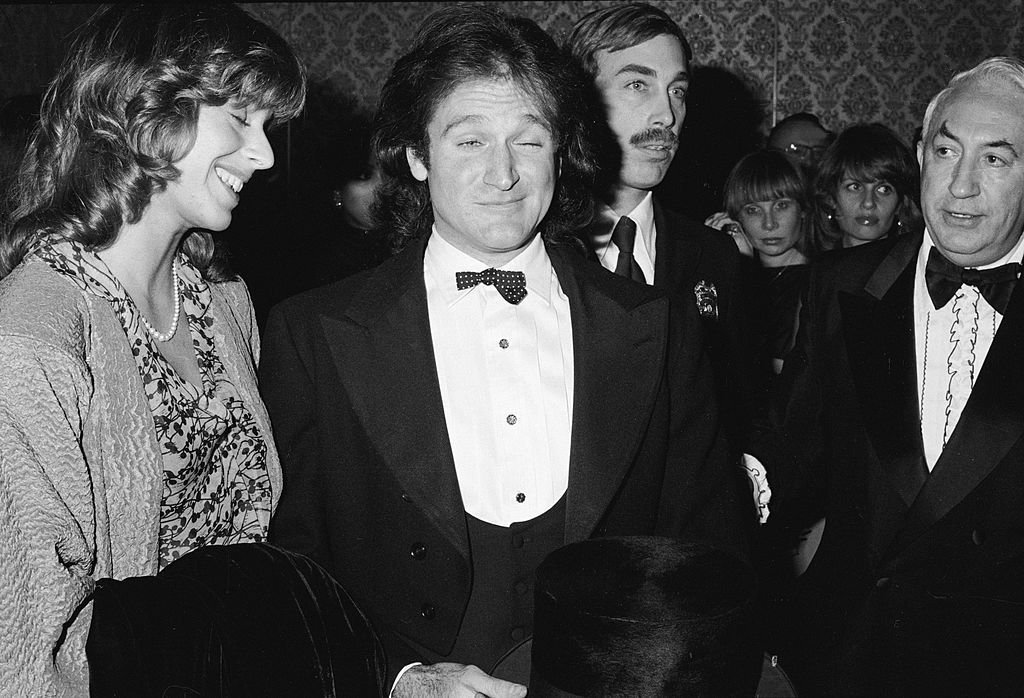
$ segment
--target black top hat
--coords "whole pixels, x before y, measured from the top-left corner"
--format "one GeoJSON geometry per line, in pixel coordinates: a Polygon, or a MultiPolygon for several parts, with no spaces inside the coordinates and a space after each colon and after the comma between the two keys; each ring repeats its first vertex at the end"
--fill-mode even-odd
{"type": "Polygon", "coordinates": [[[673,539],[654,537],[609,537],[567,545],[551,553],[537,569],[531,661],[525,663],[522,650],[496,666],[496,674],[522,681],[528,668],[530,698],[559,698],[581,696],[754,696],[764,659],[755,625],[755,576],[751,567],[733,555],[707,546],[683,544],[673,539]]]}

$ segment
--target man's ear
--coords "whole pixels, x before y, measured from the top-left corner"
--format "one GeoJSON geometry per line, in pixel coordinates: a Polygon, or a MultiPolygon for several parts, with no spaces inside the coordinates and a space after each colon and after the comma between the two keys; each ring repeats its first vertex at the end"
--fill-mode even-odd
{"type": "Polygon", "coordinates": [[[923,166],[924,146],[924,141],[922,137],[922,140],[917,143],[916,151],[917,159],[919,167],[923,166]]]}
{"type": "Polygon", "coordinates": [[[414,178],[419,181],[426,181],[428,176],[428,169],[413,148],[406,146],[406,156],[410,171],[414,178]]]}

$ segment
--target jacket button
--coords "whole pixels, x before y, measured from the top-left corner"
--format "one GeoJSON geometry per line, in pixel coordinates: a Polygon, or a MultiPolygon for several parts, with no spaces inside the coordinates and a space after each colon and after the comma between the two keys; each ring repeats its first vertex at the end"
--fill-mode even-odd
{"type": "Polygon", "coordinates": [[[408,503],[412,503],[412,499],[408,494],[404,493],[401,495],[401,499],[405,502],[408,503]]]}
{"type": "Polygon", "coordinates": [[[427,620],[433,620],[436,615],[436,611],[434,607],[430,604],[424,603],[421,608],[420,613],[423,618],[427,620]]]}
{"type": "Polygon", "coordinates": [[[885,589],[890,585],[891,581],[889,577],[881,577],[876,582],[876,587],[880,589],[885,589]]]}
{"type": "Polygon", "coordinates": [[[424,560],[427,554],[427,549],[425,545],[419,542],[417,542],[412,545],[410,550],[410,554],[413,558],[417,560],[424,560]]]}
{"type": "Polygon", "coordinates": [[[985,539],[985,534],[981,530],[975,529],[972,533],[972,541],[976,546],[980,546],[984,543],[985,539]]]}
{"type": "Polygon", "coordinates": [[[522,640],[525,636],[525,628],[519,626],[513,627],[510,632],[510,637],[513,641],[518,642],[522,640]]]}

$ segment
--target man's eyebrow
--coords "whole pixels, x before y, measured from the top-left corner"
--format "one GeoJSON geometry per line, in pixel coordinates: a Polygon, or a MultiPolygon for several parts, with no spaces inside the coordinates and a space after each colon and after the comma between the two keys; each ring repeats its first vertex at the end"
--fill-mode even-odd
{"type": "MultiPolygon", "coordinates": [[[[1012,142],[1002,139],[998,139],[984,143],[982,147],[989,148],[1000,148],[1009,150],[1015,157],[1019,157],[1018,153],[1012,142]]],[[[949,130],[945,121],[940,125],[939,134],[943,136],[959,143],[960,139],[949,130]]]]}
{"type": "Polygon", "coordinates": [[[961,140],[951,132],[948,127],[947,122],[943,121],[938,130],[938,134],[945,137],[958,142],[961,140]]]}
{"type": "Polygon", "coordinates": [[[482,121],[482,117],[480,115],[471,114],[458,117],[453,120],[446,125],[441,135],[443,137],[449,133],[452,130],[465,123],[470,123],[482,121]]]}
{"type": "Polygon", "coordinates": [[[634,73],[653,77],[657,75],[657,72],[653,69],[647,66],[640,64],[631,63],[620,67],[616,73],[616,75],[621,75],[627,73],[634,73]]]}
{"type": "Polygon", "coordinates": [[[989,148],[1003,148],[1009,150],[1015,158],[1019,157],[1016,149],[1012,143],[1003,139],[992,141],[984,144],[984,147],[989,148]]]}
{"type": "MultiPolygon", "coordinates": [[[[451,131],[464,124],[470,123],[471,124],[482,122],[485,120],[483,116],[474,114],[468,114],[454,119],[446,125],[441,135],[443,137],[451,131]]],[[[538,115],[532,114],[526,114],[523,118],[527,123],[540,126],[546,130],[551,131],[546,121],[538,115]]]]}
{"type": "MultiPolygon", "coordinates": [[[[648,66],[641,64],[631,63],[620,67],[615,75],[621,75],[629,73],[637,74],[652,77],[656,77],[658,74],[656,70],[648,66]]],[[[670,82],[689,81],[689,74],[685,71],[679,71],[670,82]]]]}

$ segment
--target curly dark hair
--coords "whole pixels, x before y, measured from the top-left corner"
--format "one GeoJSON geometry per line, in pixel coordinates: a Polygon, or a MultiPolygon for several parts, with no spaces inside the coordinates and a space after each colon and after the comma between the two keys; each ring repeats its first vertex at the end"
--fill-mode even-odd
{"type": "MultiPolygon", "coordinates": [[[[221,106],[232,100],[242,107],[270,111],[274,123],[294,118],[302,109],[305,97],[305,70],[280,35],[232,4],[112,4],[99,9],[81,28],[43,99],[39,122],[11,190],[11,219],[0,234],[0,277],[10,272],[41,237],[54,236],[77,241],[90,249],[102,249],[112,243],[122,226],[138,221],[154,195],[181,174],[173,164],[189,152],[194,142],[200,105],[221,106]]],[[[209,281],[233,278],[208,231],[194,230],[184,239],[183,250],[209,281]]]]}
{"type": "Polygon", "coordinates": [[[850,175],[864,181],[886,181],[892,185],[901,199],[896,216],[901,228],[914,229],[920,224],[920,173],[917,161],[911,150],[892,129],[880,123],[864,123],[848,127],[828,146],[819,163],[814,184],[816,223],[814,230],[816,246],[824,251],[841,245],[842,233],[834,221],[836,209],[836,195],[843,180],[850,175]]]}
{"type": "Polygon", "coordinates": [[[429,169],[429,146],[427,128],[439,104],[464,82],[482,79],[509,80],[533,99],[546,126],[556,139],[560,170],[552,202],[538,230],[547,242],[579,244],[574,232],[588,224],[593,211],[592,188],[597,165],[583,115],[585,77],[545,32],[530,20],[480,6],[448,6],[430,15],[417,31],[411,50],[397,61],[383,88],[377,110],[373,146],[384,177],[374,205],[374,216],[389,235],[396,252],[412,240],[428,235],[434,219],[427,183],[416,180],[409,169],[406,152],[410,148],[429,169]]]}

